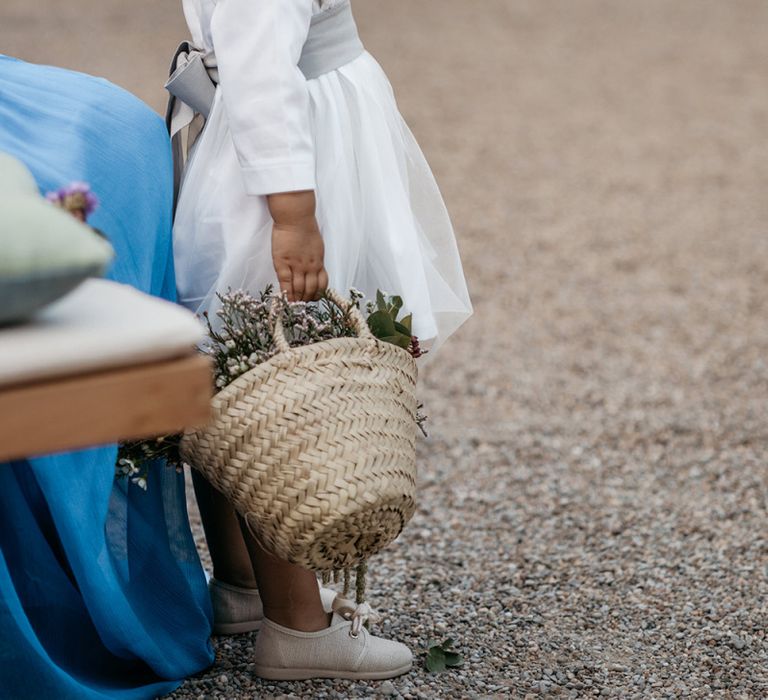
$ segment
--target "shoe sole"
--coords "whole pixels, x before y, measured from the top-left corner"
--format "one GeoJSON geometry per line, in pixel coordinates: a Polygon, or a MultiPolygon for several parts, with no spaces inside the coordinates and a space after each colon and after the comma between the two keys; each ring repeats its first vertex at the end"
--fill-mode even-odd
{"type": "Polygon", "coordinates": [[[414,664],[410,663],[399,668],[387,671],[369,672],[356,672],[334,671],[323,669],[296,669],[274,668],[256,665],[254,670],[254,674],[266,680],[286,681],[301,680],[308,680],[318,678],[323,678],[351,680],[383,680],[393,678],[409,672],[414,664]]]}
{"type": "Polygon", "coordinates": [[[259,630],[262,625],[261,621],[254,621],[250,621],[235,623],[224,623],[214,624],[212,632],[212,636],[227,636],[243,634],[259,630]]]}

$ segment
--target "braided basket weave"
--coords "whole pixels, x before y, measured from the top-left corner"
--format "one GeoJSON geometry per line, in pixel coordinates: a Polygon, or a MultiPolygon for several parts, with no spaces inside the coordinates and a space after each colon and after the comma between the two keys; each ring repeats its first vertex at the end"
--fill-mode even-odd
{"type": "Polygon", "coordinates": [[[275,324],[275,340],[280,353],[225,386],[212,400],[213,418],[206,427],[187,433],[181,442],[182,457],[229,499],[264,547],[281,559],[318,571],[345,569],[376,553],[395,539],[415,511],[416,364],[409,352],[374,338],[358,310],[332,291],[328,298],[348,312],[359,337],[334,339],[296,348],[289,348],[280,317],[275,324]]]}

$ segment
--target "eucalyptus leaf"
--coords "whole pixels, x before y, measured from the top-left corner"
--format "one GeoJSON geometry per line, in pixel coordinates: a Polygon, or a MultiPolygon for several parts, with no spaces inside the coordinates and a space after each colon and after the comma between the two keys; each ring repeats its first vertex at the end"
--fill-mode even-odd
{"type": "Polygon", "coordinates": [[[402,297],[398,296],[392,296],[391,299],[391,305],[390,307],[392,318],[396,320],[399,313],[403,306],[403,301],[402,297]]]}
{"type": "Polygon", "coordinates": [[[400,334],[408,336],[410,339],[411,335],[410,331],[402,322],[396,321],[394,323],[395,330],[400,334]]]}
{"type": "Polygon", "coordinates": [[[383,293],[379,290],[377,290],[376,296],[376,300],[377,310],[387,312],[389,307],[387,303],[386,299],[383,293]]]}
{"type": "Polygon", "coordinates": [[[406,330],[409,335],[412,335],[412,314],[409,314],[399,321],[399,322],[406,330]]]}
{"type": "Polygon", "coordinates": [[[384,311],[376,311],[368,317],[368,325],[371,331],[377,338],[382,339],[391,336],[397,335],[397,333],[394,322],[390,316],[384,311]]]}
{"type": "Polygon", "coordinates": [[[411,344],[411,340],[410,336],[405,336],[398,334],[397,335],[387,336],[379,339],[385,342],[392,344],[407,350],[411,344]]]}

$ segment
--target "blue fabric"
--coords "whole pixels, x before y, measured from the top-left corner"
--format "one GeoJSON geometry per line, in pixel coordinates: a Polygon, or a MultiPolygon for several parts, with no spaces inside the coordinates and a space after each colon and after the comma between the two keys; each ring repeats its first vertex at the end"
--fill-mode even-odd
{"type": "MultiPolygon", "coordinates": [[[[187,520],[183,476],[159,463],[151,471],[147,490],[114,481],[115,445],[0,465],[0,695],[4,698],[54,698],[58,700],[133,699],[153,698],[172,691],[182,679],[209,666],[214,659],[210,642],[211,614],[205,579],[187,520]]],[[[170,225],[172,188],[170,148],[162,120],[133,96],[103,80],[55,68],[35,66],[0,55],[0,148],[26,162],[44,193],[77,179],[89,182],[102,203],[90,223],[106,232],[117,252],[109,277],[171,300],[174,296],[170,225]]]]}

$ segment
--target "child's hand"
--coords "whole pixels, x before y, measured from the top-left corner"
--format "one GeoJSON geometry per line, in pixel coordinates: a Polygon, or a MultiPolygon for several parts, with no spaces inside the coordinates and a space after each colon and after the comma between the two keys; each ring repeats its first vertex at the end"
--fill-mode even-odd
{"type": "Polygon", "coordinates": [[[315,216],[315,193],[310,191],[268,195],[268,201],[270,212],[274,221],[272,239],[272,252],[273,262],[281,290],[287,294],[289,301],[313,301],[328,287],[328,276],[324,267],[324,243],[315,216]]]}

